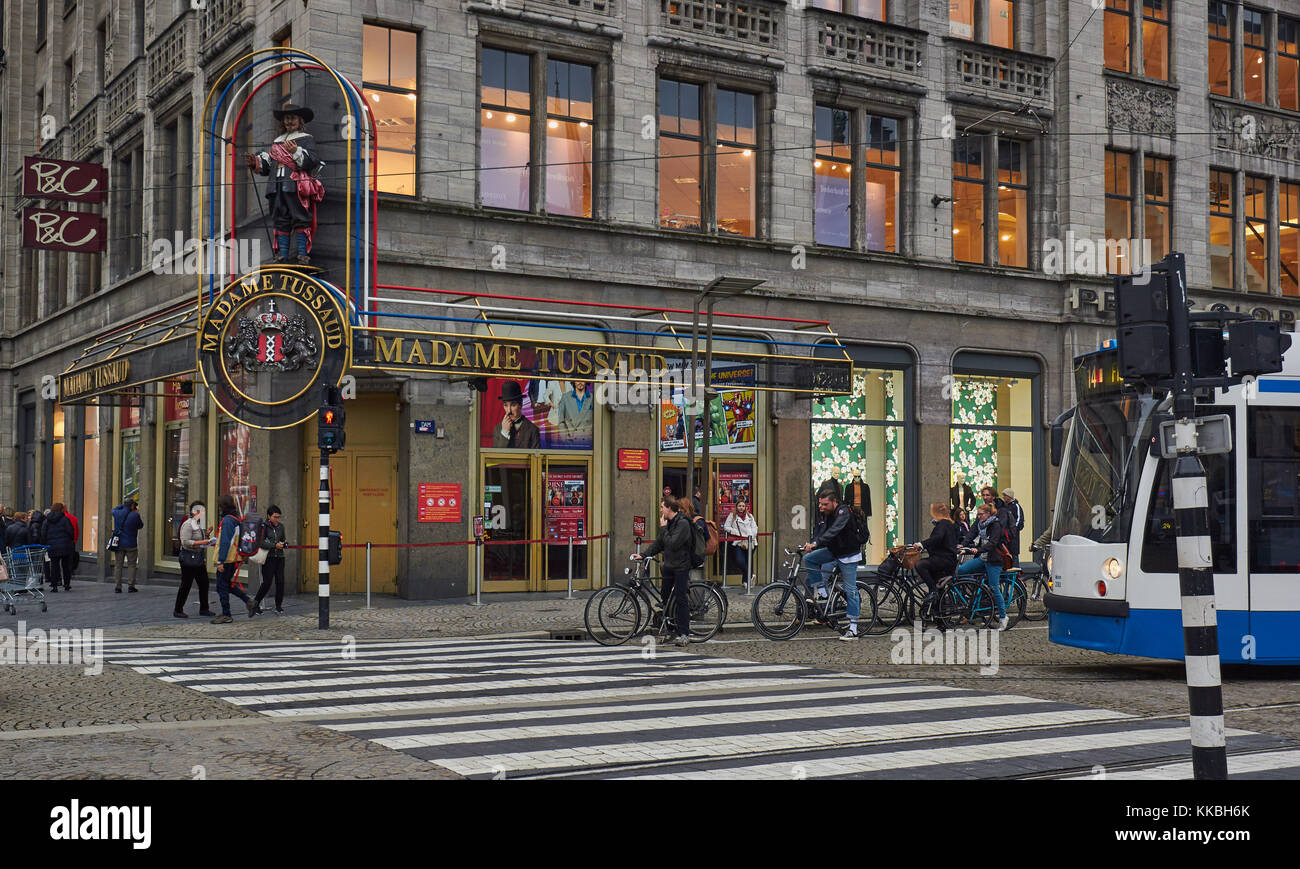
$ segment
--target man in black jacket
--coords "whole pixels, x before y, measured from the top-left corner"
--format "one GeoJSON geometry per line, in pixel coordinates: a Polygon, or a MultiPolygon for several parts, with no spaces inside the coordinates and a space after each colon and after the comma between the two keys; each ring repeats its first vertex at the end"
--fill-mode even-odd
{"type": "Polygon", "coordinates": [[[1014,491],[1009,488],[1004,488],[1001,494],[1001,501],[1003,505],[1003,511],[1000,515],[1009,539],[1008,547],[1012,560],[1012,568],[1019,567],[1019,556],[1021,544],[1020,535],[1024,528],[1024,510],[1015,497],[1014,491]]]}
{"type": "Polygon", "coordinates": [[[995,507],[988,502],[978,508],[976,521],[967,537],[967,551],[979,556],[961,565],[957,569],[957,576],[985,573],[999,622],[997,630],[1005,630],[1008,624],[1005,601],[998,586],[1001,576],[1001,548],[1003,537],[1003,526],[997,517],[995,507]]]}
{"type": "Polygon", "coordinates": [[[65,591],[70,589],[72,563],[72,556],[76,543],[76,535],[71,521],[67,516],[62,502],[57,502],[52,506],[50,514],[41,525],[40,538],[42,544],[48,546],[51,566],[49,580],[52,585],[52,591],[57,591],[61,582],[65,591]]]}
{"type": "Polygon", "coordinates": [[[861,547],[858,540],[850,508],[841,503],[838,487],[827,482],[818,490],[819,519],[811,542],[804,545],[803,567],[808,573],[808,580],[816,599],[808,601],[811,606],[827,597],[826,587],[835,562],[840,565],[846,598],[849,625],[839,639],[850,641],[858,639],[857,624],[860,613],[860,601],[856,584],[858,566],[862,560],[861,547]]]}
{"type": "Polygon", "coordinates": [[[695,556],[695,532],[690,521],[681,509],[677,499],[665,494],[661,500],[660,529],[656,538],[641,554],[632,556],[635,561],[663,552],[661,594],[666,603],[671,596],[674,601],[674,622],[677,632],[676,645],[685,646],[689,644],[689,622],[690,610],[688,597],[689,575],[695,556]]]}

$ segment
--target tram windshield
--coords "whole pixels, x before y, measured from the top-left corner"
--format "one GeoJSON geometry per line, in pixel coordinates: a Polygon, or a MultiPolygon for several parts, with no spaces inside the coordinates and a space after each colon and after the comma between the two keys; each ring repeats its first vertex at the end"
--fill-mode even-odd
{"type": "Polygon", "coordinates": [[[1124,390],[1113,354],[1097,354],[1082,358],[1076,368],[1076,394],[1080,396],[1063,456],[1059,494],[1051,538],[1056,541],[1067,535],[1077,535],[1099,542],[1114,543],[1127,542],[1138,483],[1148,450],[1157,401],[1151,394],[1124,390]]]}

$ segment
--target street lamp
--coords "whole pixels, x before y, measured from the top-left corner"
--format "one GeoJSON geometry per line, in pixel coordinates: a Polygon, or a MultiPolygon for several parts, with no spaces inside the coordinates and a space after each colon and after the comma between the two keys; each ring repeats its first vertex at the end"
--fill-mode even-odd
{"type": "MultiPolygon", "coordinates": [[[[693,496],[695,475],[694,452],[694,415],[689,412],[693,407],[698,388],[697,378],[699,325],[701,304],[707,299],[706,318],[706,346],[704,368],[703,412],[708,417],[708,388],[711,377],[713,318],[714,305],[720,298],[744,295],[765,281],[743,278],[719,277],[703,288],[695,298],[692,328],[692,343],[689,400],[687,404],[686,439],[688,466],[687,484],[693,488],[687,497],[693,496]]],[[[709,466],[710,439],[707,426],[703,429],[702,468],[700,490],[702,498],[701,512],[708,520],[711,512],[711,478],[709,466]]]]}

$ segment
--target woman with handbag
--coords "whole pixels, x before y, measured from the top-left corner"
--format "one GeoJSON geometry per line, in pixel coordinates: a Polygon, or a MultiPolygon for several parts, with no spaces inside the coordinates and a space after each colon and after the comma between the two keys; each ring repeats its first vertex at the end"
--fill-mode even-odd
{"type": "Polygon", "coordinates": [[[189,516],[182,524],[178,532],[180,551],[178,556],[181,566],[181,585],[177,595],[173,616],[179,618],[188,618],[184,610],[191,586],[197,584],[200,604],[200,616],[214,616],[209,607],[208,577],[206,566],[208,548],[218,542],[209,529],[205,527],[206,509],[204,502],[197,500],[189,505],[189,516]]]}
{"type": "Polygon", "coordinates": [[[233,583],[239,564],[239,541],[240,519],[233,496],[226,494],[220,497],[218,504],[220,516],[218,551],[217,592],[222,612],[212,620],[213,624],[232,623],[229,598],[232,594],[244,602],[250,619],[256,614],[256,606],[243,590],[233,583]]]}
{"type": "MultiPolygon", "coordinates": [[[[281,509],[274,504],[268,507],[266,518],[262,524],[262,530],[260,546],[262,583],[254,599],[256,613],[263,613],[260,605],[274,582],[275,594],[275,614],[283,614],[285,549],[286,543],[284,526],[281,521],[281,509]]],[[[259,556],[255,555],[248,559],[256,564],[259,556]]]]}

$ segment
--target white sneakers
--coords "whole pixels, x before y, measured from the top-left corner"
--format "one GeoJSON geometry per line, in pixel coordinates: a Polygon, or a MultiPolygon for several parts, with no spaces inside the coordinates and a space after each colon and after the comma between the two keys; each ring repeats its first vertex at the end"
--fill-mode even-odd
{"type": "Polygon", "coordinates": [[[997,631],[1005,631],[1008,627],[1009,621],[1009,617],[1004,616],[1000,618],[997,627],[997,631]]]}

